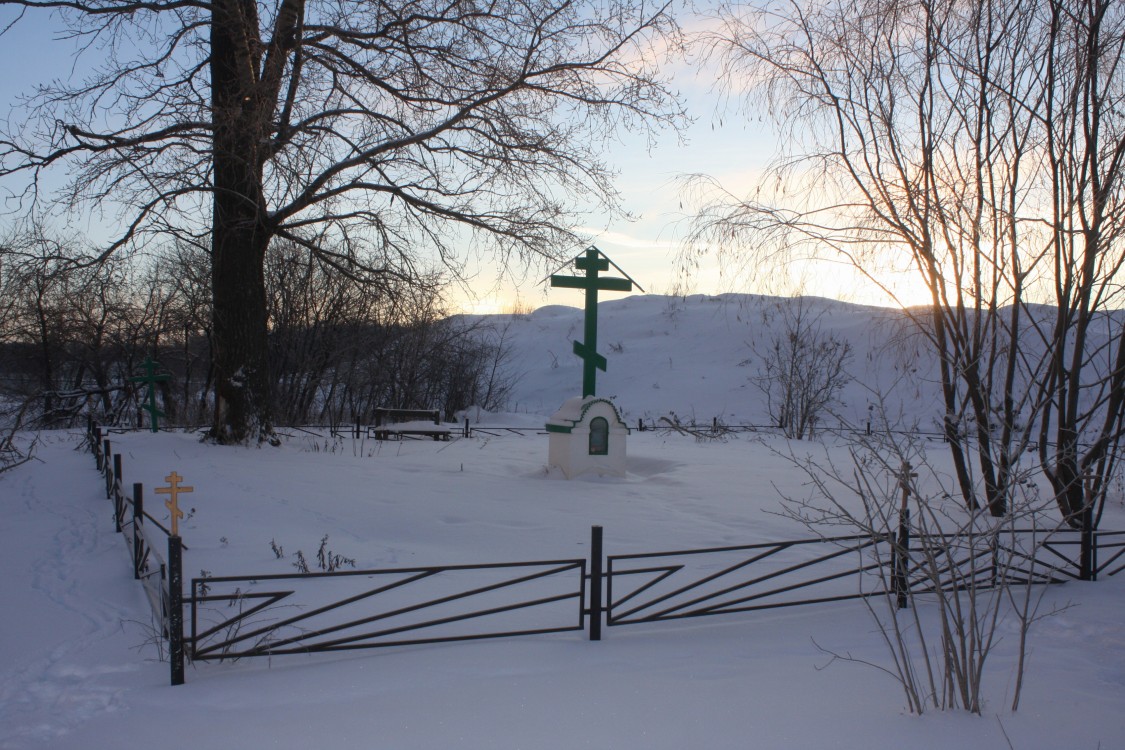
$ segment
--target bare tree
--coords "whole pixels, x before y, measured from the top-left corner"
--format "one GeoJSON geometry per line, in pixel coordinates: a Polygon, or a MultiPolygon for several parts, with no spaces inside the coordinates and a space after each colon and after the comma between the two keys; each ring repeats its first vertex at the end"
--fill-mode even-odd
{"type": "Polygon", "coordinates": [[[4,339],[11,357],[4,365],[8,379],[7,397],[20,401],[35,399],[40,402],[38,408],[28,409],[27,420],[49,425],[60,407],[60,393],[71,390],[72,384],[68,346],[76,337],[75,319],[68,310],[83,285],[78,267],[63,254],[81,254],[81,250],[68,248],[69,241],[56,240],[38,226],[8,240],[2,269],[5,304],[4,339]]]}
{"type": "MultiPolygon", "coordinates": [[[[99,263],[83,263],[76,251],[66,257],[46,233],[29,233],[6,240],[0,262],[0,427],[66,426],[89,414],[106,424],[136,424],[141,418],[139,398],[146,392],[132,383],[145,357],[152,357],[169,377],[156,384],[158,405],[169,423],[194,426],[209,412],[210,353],[208,304],[210,280],[203,249],[181,242],[150,261],[113,256],[99,263]]],[[[440,409],[449,414],[475,403],[491,409],[503,403],[510,383],[504,334],[472,318],[447,316],[437,287],[388,278],[368,284],[338,273],[294,243],[276,242],[267,257],[266,274],[275,415],[279,425],[369,420],[375,407],[389,404],[440,409]]]]}
{"type": "Polygon", "coordinates": [[[775,312],[780,318],[780,325],[764,347],[752,347],[761,361],[761,367],[754,381],[766,397],[769,416],[788,438],[801,440],[812,436],[819,421],[828,412],[842,390],[852,379],[847,370],[852,350],[850,343],[824,331],[820,323],[824,313],[813,310],[805,296],[778,301],[775,312]]]}
{"type": "Polygon", "coordinates": [[[152,261],[143,265],[135,280],[134,297],[145,299],[144,354],[153,356],[173,378],[158,383],[164,411],[170,421],[187,426],[205,425],[212,415],[210,398],[212,367],[210,336],[210,284],[209,255],[204,247],[183,242],[177,242],[167,247],[160,248],[152,261]]]}
{"type": "Polygon", "coordinates": [[[59,170],[70,177],[56,199],[69,208],[92,206],[121,215],[123,227],[102,256],[172,234],[210,244],[216,415],[210,436],[221,442],[269,439],[273,420],[264,264],[271,241],[281,238],[301,246],[340,273],[358,278],[417,279],[427,250],[455,269],[458,249],[470,243],[491,247],[499,256],[552,257],[573,242],[572,221],[578,208],[597,204],[614,211],[617,201],[602,145],[621,128],[644,130],[680,122],[683,112],[656,73],[657,55],[677,43],[667,4],[633,0],[559,2],[427,0],[351,2],[288,0],[0,0],[18,12],[53,11],[82,49],[86,79],[42,86],[24,103],[26,116],[6,124],[0,137],[0,178],[23,178],[22,202],[32,211],[41,205],[48,172],[59,170]]]}
{"type": "Polygon", "coordinates": [[[907,5],[879,0],[792,3],[756,8],[722,4],[713,30],[700,42],[720,62],[731,88],[747,92],[746,106],[766,106],[792,137],[793,153],[778,164],[781,193],[720,197],[704,207],[695,236],[697,249],[716,242],[728,250],[740,240],[792,257],[795,253],[844,259],[881,287],[886,267],[911,268],[927,285],[931,303],[923,310],[908,310],[937,355],[945,411],[941,417],[963,500],[970,508],[982,501],[994,515],[1003,515],[1016,488],[1013,466],[1035,442],[1063,517],[1072,523],[1102,497],[1125,406],[1125,329],[1108,311],[1119,305],[1122,250],[1114,242],[1125,215],[1120,174],[1125,155],[1125,122],[1115,114],[1123,96],[1125,10],[1108,0],[1003,0],[989,3],[928,0],[907,5]]]}
{"type": "Polygon", "coordinates": [[[1125,258],[1121,240],[1125,224],[1125,123],[1120,114],[1125,101],[1125,8],[1111,0],[1049,0],[1040,11],[1044,59],[1042,66],[1042,140],[1050,189],[1049,195],[1047,260],[1050,264],[1055,318],[1037,324],[1036,335],[1046,341],[1047,367],[1036,383],[1047,406],[1038,431],[1038,450],[1061,512],[1074,525],[1096,525],[1118,460],[1117,446],[1125,426],[1125,320],[1114,312],[1122,307],[1120,275],[1125,258]]]}

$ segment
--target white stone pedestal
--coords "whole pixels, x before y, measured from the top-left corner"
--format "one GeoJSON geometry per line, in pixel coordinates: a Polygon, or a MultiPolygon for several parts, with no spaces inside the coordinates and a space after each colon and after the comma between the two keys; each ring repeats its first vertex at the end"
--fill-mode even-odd
{"type": "Polygon", "coordinates": [[[569,480],[586,473],[616,476],[626,476],[626,438],[628,430],[614,404],[607,399],[594,396],[569,398],[547,422],[546,428],[549,433],[549,467],[558,467],[569,480]]]}

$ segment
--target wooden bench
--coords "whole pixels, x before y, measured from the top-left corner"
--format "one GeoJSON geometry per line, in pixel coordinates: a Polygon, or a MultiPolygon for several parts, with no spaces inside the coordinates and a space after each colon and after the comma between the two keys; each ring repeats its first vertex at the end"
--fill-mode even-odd
{"type": "Polygon", "coordinates": [[[396,437],[401,440],[405,436],[428,436],[435,440],[449,440],[451,432],[449,427],[441,424],[439,410],[396,409],[384,408],[377,408],[374,413],[375,421],[370,433],[378,440],[384,440],[396,437]]]}

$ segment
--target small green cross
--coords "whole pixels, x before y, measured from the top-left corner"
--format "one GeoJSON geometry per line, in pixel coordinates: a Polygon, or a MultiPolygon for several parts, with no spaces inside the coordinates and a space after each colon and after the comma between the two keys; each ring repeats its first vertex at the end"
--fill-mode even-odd
{"type": "Polygon", "coordinates": [[[150,413],[151,432],[158,432],[158,418],[166,415],[159,410],[156,404],[156,394],[155,383],[169,380],[171,375],[165,374],[157,375],[155,371],[159,364],[147,356],[142,365],[146,374],[142,376],[128,378],[129,382],[146,383],[149,388],[147,402],[141,408],[150,413]]]}
{"type": "MultiPolygon", "coordinates": [[[[597,312],[598,290],[631,292],[635,282],[622,271],[626,278],[598,277],[599,272],[607,271],[612,263],[598,248],[592,246],[574,260],[576,268],[585,272],[585,276],[567,276],[551,275],[550,280],[552,287],[585,289],[584,342],[573,341],[573,352],[583,360],[583,397],[595,395],[596,369],[606,371],[607,362],[604,356],[597,353],[597,312]]],[[[622,270],[614,264],[617,271],[622,270]]]]}

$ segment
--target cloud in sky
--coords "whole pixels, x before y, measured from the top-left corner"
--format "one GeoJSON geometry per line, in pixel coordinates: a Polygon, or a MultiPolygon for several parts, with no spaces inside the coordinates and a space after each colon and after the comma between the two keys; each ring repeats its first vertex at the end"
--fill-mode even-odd
{"type": "Polygon", "coordinates": [[[667,240],[653,239],[617,231],[610,231],[589,227],[579,227],[578,231],[591,235],[593,244],[606,243],[622,248],[635,249],[650,249],[675,250],[677,246],[675,242],[667,240]]]}

